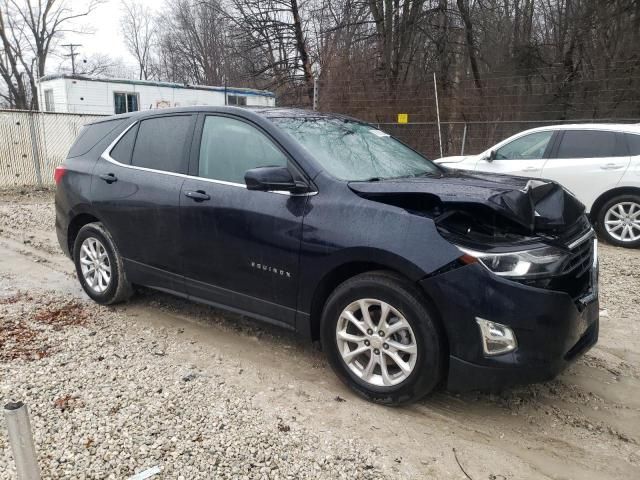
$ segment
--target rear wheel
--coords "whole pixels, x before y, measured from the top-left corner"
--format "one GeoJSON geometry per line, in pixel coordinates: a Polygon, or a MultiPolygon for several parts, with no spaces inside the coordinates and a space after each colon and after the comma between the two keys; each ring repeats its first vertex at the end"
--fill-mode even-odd
{"type": "Polygon", "coordinates": [[[398,276],[387,272],[372,272],[356,276],[340,285],[328,299],[323,312],[322,325],[322,343],[332,367],[339,377],[360,395],[372,401],[390,405],[395,405],[415,401],[430,392],[439,382],[443,367],[441,338],[434,318],[420,292],[413,284],[398,276]]]}
{"type": "Polygon", "coordinates": [[[112,304],[121,302],[129,298],[133,292],[131,284],[127,280],[121,257],[110,234],[100,222],[94,222],[86,225],[80,229],[74,243],[73,256],[77,274],[84,291],[96,302],[102,304],[112,304]]]}
{"type": "Polygon", "coordinates": [[[606,202],[598,212],[597,221],[597,227],[602,237],[608,242],[614,245],[630,248],[640,247],[640,195],[630,194],[615,197],[606,202]]]}

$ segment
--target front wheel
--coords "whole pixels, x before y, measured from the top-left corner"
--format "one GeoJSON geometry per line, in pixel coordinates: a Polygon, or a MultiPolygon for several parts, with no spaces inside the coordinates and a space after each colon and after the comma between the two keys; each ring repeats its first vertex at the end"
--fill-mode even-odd
{"type": "Polygon", "coordinates": [[[369,400],[388,405],[397,405],[412,402],[422,397],[434,389],[440,380],[443,368],[443,355],[442,338],[433,315],[417,287],[403,278],[387,272],[372,272],[356,276],[339,285],[326,302],[322,319],[322,343],[332,367],[338,376],[357,393],[369,400]]]}
{"type": "Polygon", "coordinates": [[[607,242],[617,246],[629,248],[635,248],[640,246],[640,195],[630,194],[627,194],[615,197],[606,202],[599,211],[597,217],[597,227],[600,234],[607,242]]]}
{"type": "Polygon", "coordinates": [[[81,228],[74,242],[73,257],[78,277],[82,287],[89,297],[98,303],[107,305],[121,302],[129,298],[132,293],[132,286],[127,280],[121,256],[111,236],[102,223],[96,222],[85,225],[81,228]]]}

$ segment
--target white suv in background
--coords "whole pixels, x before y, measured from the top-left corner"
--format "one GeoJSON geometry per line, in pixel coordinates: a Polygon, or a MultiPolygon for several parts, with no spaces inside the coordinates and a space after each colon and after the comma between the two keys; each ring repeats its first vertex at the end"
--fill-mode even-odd
{"type": "Polygon", "coordinates": [[[640,247],[640,125],[622,124],[576,124],[551,126],[532,129],[517,134],[476,155],[440,158],[436,163],[456,169],[472,170],[551,179],[563,185],[575,195],[586,207],[601,236],[610,243],[625,247],[640,247]]]}

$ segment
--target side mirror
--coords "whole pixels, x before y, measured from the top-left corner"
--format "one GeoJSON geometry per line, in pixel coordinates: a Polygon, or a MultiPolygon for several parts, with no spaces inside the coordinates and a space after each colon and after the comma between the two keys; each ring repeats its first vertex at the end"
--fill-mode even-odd
{"type": "Polygon", "coordinates": [[[245,183],[248,190],[267,191],[295,191],[301,187],[295,181],[289,170],[285,167],[273,167],[260,167],[248,170],[245,174],[245,183]]]}
{"type": "Polygon", "coordinates": [[[496,152],[495,150],[491,150],[488,156],[488,157],[485,158],[486,161],[490,163],[496,159],[496,152]]]}

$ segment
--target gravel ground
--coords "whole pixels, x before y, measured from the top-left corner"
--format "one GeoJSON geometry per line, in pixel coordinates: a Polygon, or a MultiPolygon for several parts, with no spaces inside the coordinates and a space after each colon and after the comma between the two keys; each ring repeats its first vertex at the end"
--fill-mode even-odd
{"type": "MultiPolygon", "coordinates": [[[[90,302],[77,285],[71,262],[59,253],[53,230],[54,214],[50,192],[0,192],[0,396],[3,402],[23,399],[29,406],[43,478],[123,478],[158,464],[163,471],[154,478],[466,478],[494,480],[524,478],[640,478],[640,314],[640,252],[601,246],[601,336],[598,345],[556,380],[543,384],[509,389],[498,395],[475,393],[454,396],[441,391],[412,406],[399,409],[384,408],[359,400],[337,381],[318,350],[284,331],[158,293],[144,290],[125,306],[102,307],[90,302]]],[[[4,429],[0,427],[0,480],[14,478],[12,457],[4,429]]]]}
{"type": "MultiPolygon", "coordinates": [[[[123,316],[111,309],[78,301],[72,296],[64,296],[54,291],[42,291],[35,297],[30,293],[5,291],[0,300],[3,309],[0,339],[0,371],[4,380],[1,391],[2,399],[27,398],[33,415],[33,427],[41,455],[44,478],[125,478],[138,470],[161,464],[166,478],[316,478],[320,472],[330,478],[379,478],[372,451],[352,439],[344,438],[331,442],[314,434],[292,416],[274,416],[256,405],[253,394],[224,380],[239,374],[239,369],[227,363],[223,356],[212,353],[211,358],[216,366],[216,373],[206,373],[192,365],[175,363],[174,359],[181,345],[166,341],[166,332],[133,324],[122,330],[123,316]]],[[[0,451],[7,452],[0,459],[0,478],[14,478],[6,437],[0,436],[0,451]]]]}

